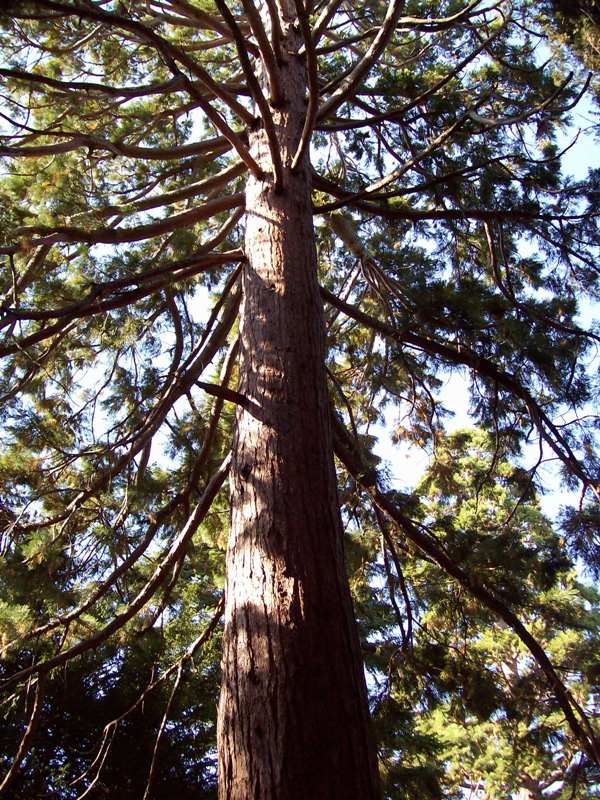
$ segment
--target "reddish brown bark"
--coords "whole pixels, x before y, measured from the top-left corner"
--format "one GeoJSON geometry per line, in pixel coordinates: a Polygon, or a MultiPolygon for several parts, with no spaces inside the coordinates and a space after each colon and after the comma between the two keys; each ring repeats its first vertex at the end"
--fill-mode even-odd
{"type": "MultiPolygon", "coordinates": [[[[294,175],[289,168],[299,139],[306,110],[304,64],[292,55],[280,71],[285,105],[274,115],[284,168],[282,193],[273,191],[271,158],[263,127],[250,133],[251,154],[268,175],[263,181],[250,177],[247,187],[246,265],[244,269],[239,388],[253,406],[238,410],[231,475],[232,520],[228,553],[222,689],[219,712],[219,783],[221,800],[373,800],[379,796],[376,762],[370,729],[361,657],[344,564],[324,365],[325,349],[321,302],[318,289],[308,164],[306,160],[294,175]]],[[[297,48],[298,42],[288,39],[283,51],[297,48]]]]}

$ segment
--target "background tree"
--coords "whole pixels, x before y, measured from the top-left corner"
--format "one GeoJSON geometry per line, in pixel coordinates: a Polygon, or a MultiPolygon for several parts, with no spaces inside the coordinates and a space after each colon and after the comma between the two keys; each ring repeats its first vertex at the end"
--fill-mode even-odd
{"type": "MultiPolygon", "coordinates": [[[[212,712],[201,703],[214,685],[214,655],[197,656],[219,623],[224,569],[227,575],[219,739],[221,797],[377,797],[379,793],[358,640],[343,561],[342,526],[351,533],[358,493],[369,503],[367,524],[381,529],[385,578],[395,616],[385,635],[423,652],[415,665],[436,690],[440,656],[415,639],[416,576],[408,585],[398,551],[449,576],[474,622],[466,640],[477,681],[494,672],[477,653],[478,614],[498,617],[530,656],[537,692],[552,692],[552,722],[582,773],[599,761],[592,721],[546,650],[547,606],[531,608],[531,594],[550,568],[549,588],[569,565],[548,565],[554,539],[532,547],[522,517],[545,460],[558,460],[568,485],[581,488],[580,504],[564,516],[564,553],[598,569],[595,384],[588,363],[599,336],[578,322],[578,300],[597,294],[598,175],[576,182],[562,175],[555,136],[585,88],[535,57],[544,35],[536,3],[372,2],[359,9],[344,3],[191,4],[183,0],[130,3],[38,1],[13,3],[2,15],[2,219],[4,264],[0,324],[2,331],[2,626],[13,760],[0,784],[6,795],[18,786],[18,767],[39,775],[34,733],[60,705],[59,675],[70,675],[81,696],[93,699],[104,728],[95,751],[67,757],[47,742],[41,754],[58,792],[100,793],[110,765],[118,775],[114,744],[152,694],[155,745],[147,765],[146,796],[158,795],[172,767],[159,767],[162,752],[179,755],[180,779],[210,793],[215,782],[208,741],[199,736],[196,759],[176,738],[177,725],[212,729],[212,712]],[[397,412],[397,435],[443,453],[441,381],[451,368],[471,378],[473,418],[492,437],[493,459],[478,480],[476,495],[497,494],[496,461],[537,441],[540,455],[503,498],[499,530],[474,536],[468,509],[449,526],[417,498],[392,492],[371,449],[371,425],[397,412]],[[504,546],[532,556],[520,573],[486,568],[504,546]],[[143,650],[140,685],[131,687],[127,677],[143,650]],[[333,448],[338,458],[340,495],[333,470],[333,448]]],[[[389,794],[409,791],[414,778],[441,787],[443,768],[411,769],[410,757],[450,747],[421,723],[419,737],[409,731],[414,699],[404,692],[381,733],[382,768],[389,794]]],[[[379,555],[367,547],[364,564],[348,553],[359,610],[379,555]]],[[[372,653],[378,613],[375,606],[361,614],[364,652],[372,653]]],[[[453,684],[469,707],[464,674],[453,684]]],[[[440,601],[433,594],[423,602],[434,618],[440,601]]],[[[450,645],[456,622],[443,614],[450,645]]],[[[556,754],[543,740],[535,752],[556,754]]],[[[527,720],[527,697],[517,713],[527,720]]]]}
{"type": "MultiPolygon", "coordinates": [[[[418,740],[429,742],[429,757],[424,759],[423,747],[413,754],[394,750],[395,741],[385,737],[387,774],[399,797],[413,796],[417,791],[433,797],[462,795],[487,797],[593,797],[598,777],[597,768],[579,759],[563,715],[538,665],[515,633],[450,581],[445,573],[416,553],[409,558],[398,550],[413,621],[413,635],[410,646],[390,635],[395,613],[384,593],[378,599],[381,618],[390,628],[371,660],[380,675],[376,717],[383,729],[397,729],[397,709],[412,709],[410,721],[418,740]],[[412,775],[413,786],[407,791],[406,774],[412,775]]],[[[460,431],[439,440],[435,460],[418,487],[421,498],[419,516],[454,560],[508,601],[549,653],[577,702],[595,716],[597,709],[598,593],[579,579],[562,546],[561,538],[542,514],[532,490],[523,496],[523,471],[498,450],[493,435],[479,431],[460,431]]],[[[395,558],[374,567],[383,573],[385,587],[396,581],[395,558]]],[[[402,593],[394,586],[399,608],[403,608],[402,593]]]]}

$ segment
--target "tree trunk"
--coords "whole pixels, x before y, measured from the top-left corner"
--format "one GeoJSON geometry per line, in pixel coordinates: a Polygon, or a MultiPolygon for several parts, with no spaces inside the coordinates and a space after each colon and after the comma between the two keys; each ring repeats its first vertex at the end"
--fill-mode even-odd
{"type": "MultiPolygon", "coordinates": [[[[285,103],[273,114],[284,167],[282,192],[273,191],[272,162],[264,127],[250,133],[250,151],[265,173],[265,179],[249,178],[246,195],[246,252],[240,334],[240,391],[250,400],[249,407],[238,409],[231,475],[232,518],[228,552],[222,688],[219,711],[219,783],[221,800],[373,800],[380,797],[360,649],[344,565],[324,363],[325,345],[312,219],[308,157],[293,175],[290,169],[306,113],[306,75],[303,61],[292,54],[280,70],[285,103]]],[[[283,52],[298,51],[298,34],[290,25],[283,52]]],[[[293,22],[290,8],[284,11],[293,22]]]]}

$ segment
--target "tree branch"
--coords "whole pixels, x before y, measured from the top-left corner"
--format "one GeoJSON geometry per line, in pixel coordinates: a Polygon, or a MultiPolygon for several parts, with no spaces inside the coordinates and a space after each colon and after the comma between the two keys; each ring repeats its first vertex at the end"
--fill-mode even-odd
{"type": "Polygon", "coordinates": [[[322,119],[333,114],[338,107],[358,88],[381,54],[391,38],[394,32],[404,6],[404,0],[390,0],[384,20],[377,35],[365,54],[358,62],[341,84],[326,101],[322,104],[317,113],[317,118],[322,119]]]}
{"type": "MultiPolygon", "coordinates": [[[[244,193],[241,192],[218,199],[207,201],[199,207],[146,224],[130,228],[119,228],[109,229],[105,227],[93,230],[71,226],[46,226],[36,225],[17,228],[12,232],[13,237],[32,237],[37,234],[41,238],[31,238],[32,246],[41,246],[61,242],[95,244],[120,244],[140,241],[189,226],[223,211],[242,206],[245,200],[244,193]]],[[[0,247],[0,253],[6,254],[19,252],[19,246],[0,247]]]]}
{"type": "Polygon", "coordinates": [[[571,449],[567,441],[530,393],[515,376],[504,371],[489,360],[462,346],[458,348],[408,331],[399,331],[387,323],[379,320],[361,311],[354,306],[338,298],[322,286],[320,295],[330,304],[340,309],[343,313],[383,335],[397,342],[414,346],[432,355],[437,355],[453,364],[466,366],[473,369],[476,373],[492,380],[512,394],[523,401],[534,424],[542,437],[570,471],[580,479],[585,487],[591,487],[598,498],[600,490],[596,482],[588,475],[571,449]]]}

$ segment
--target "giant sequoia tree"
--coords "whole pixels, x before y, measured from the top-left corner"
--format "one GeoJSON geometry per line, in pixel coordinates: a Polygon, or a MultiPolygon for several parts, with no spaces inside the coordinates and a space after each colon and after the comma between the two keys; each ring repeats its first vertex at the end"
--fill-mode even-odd
{"type": "MultiPolygon", "coordinates": [[[[514,671],[535,675],[535,702],[515,689],[501,697],[486,678],[502,670],[466,657],[454,685],[468,714],[479,682],[479,718],[518,715],[525,735],[544,717],[546,763],[562,763],[562,781],[600,762],[588,707],[591,689],[573,690],[590,659],[551,661],[544,630],[573,629],[575,618],[535,599],[566,576],[574,558],[593,571],[598,565],[598,462],[591,360],[600,337],[578,323],[578,301],[598,290],[598,177],[577,183],[561,174],[557,136],[586,86],[539,56],[544,35],[534,2],[393,0],[366,2],[128,0],[16,0],[1,16],[1,353],[2,596],[0,600],[7,743],[0,793],[24,792],[44,773],[56,798],[126,791],[114,753],[139,745],[146,706],[151,745],[139,748],[146,798],[176,779],[211,795],[211,689],[216,681],[214,646],[223,614],[218,741],[221,798],[378,798],[382,793],[362,661],[367,658],[386,795],[402,797],[420,773],[409,754],[433,739],[409,730],[410,697],[405,676],[417,673],[443,703],[451,687],[440,678],[458,641],[456,615],[478,614],[521,646],[514,671]],[[468,486],[482,513],[461,515],[452,501],[451,463],[461,455],[444,445],[440,378],[456,370],[471,382],[473,416],[487,433],[487,465],[468,486]],[[397,438],[429,447],[444,488],[440,503],[391,490],[372,448],[371,427],[387,411],[397,438]],[[549,459],[581,497],[576,509],[564,512],[562,538],[542,535],[527,517],[549,459]],[[498,473],[499,467],[533,441],[539,455],[533,462],[498,473]],[[99,711],[94,736],[74,710],[74,697],[99,711]],[[499,481],[509,486],[491,513],[484,510],[499,481]],[[438,612],[449,585],[456,616],[438,612]]],[[[579,650],[589,646],[589,624],[580,628],[579,650]]],[[[470,631],[463,643],[476,647],[484,634],[470,631]]]]}

